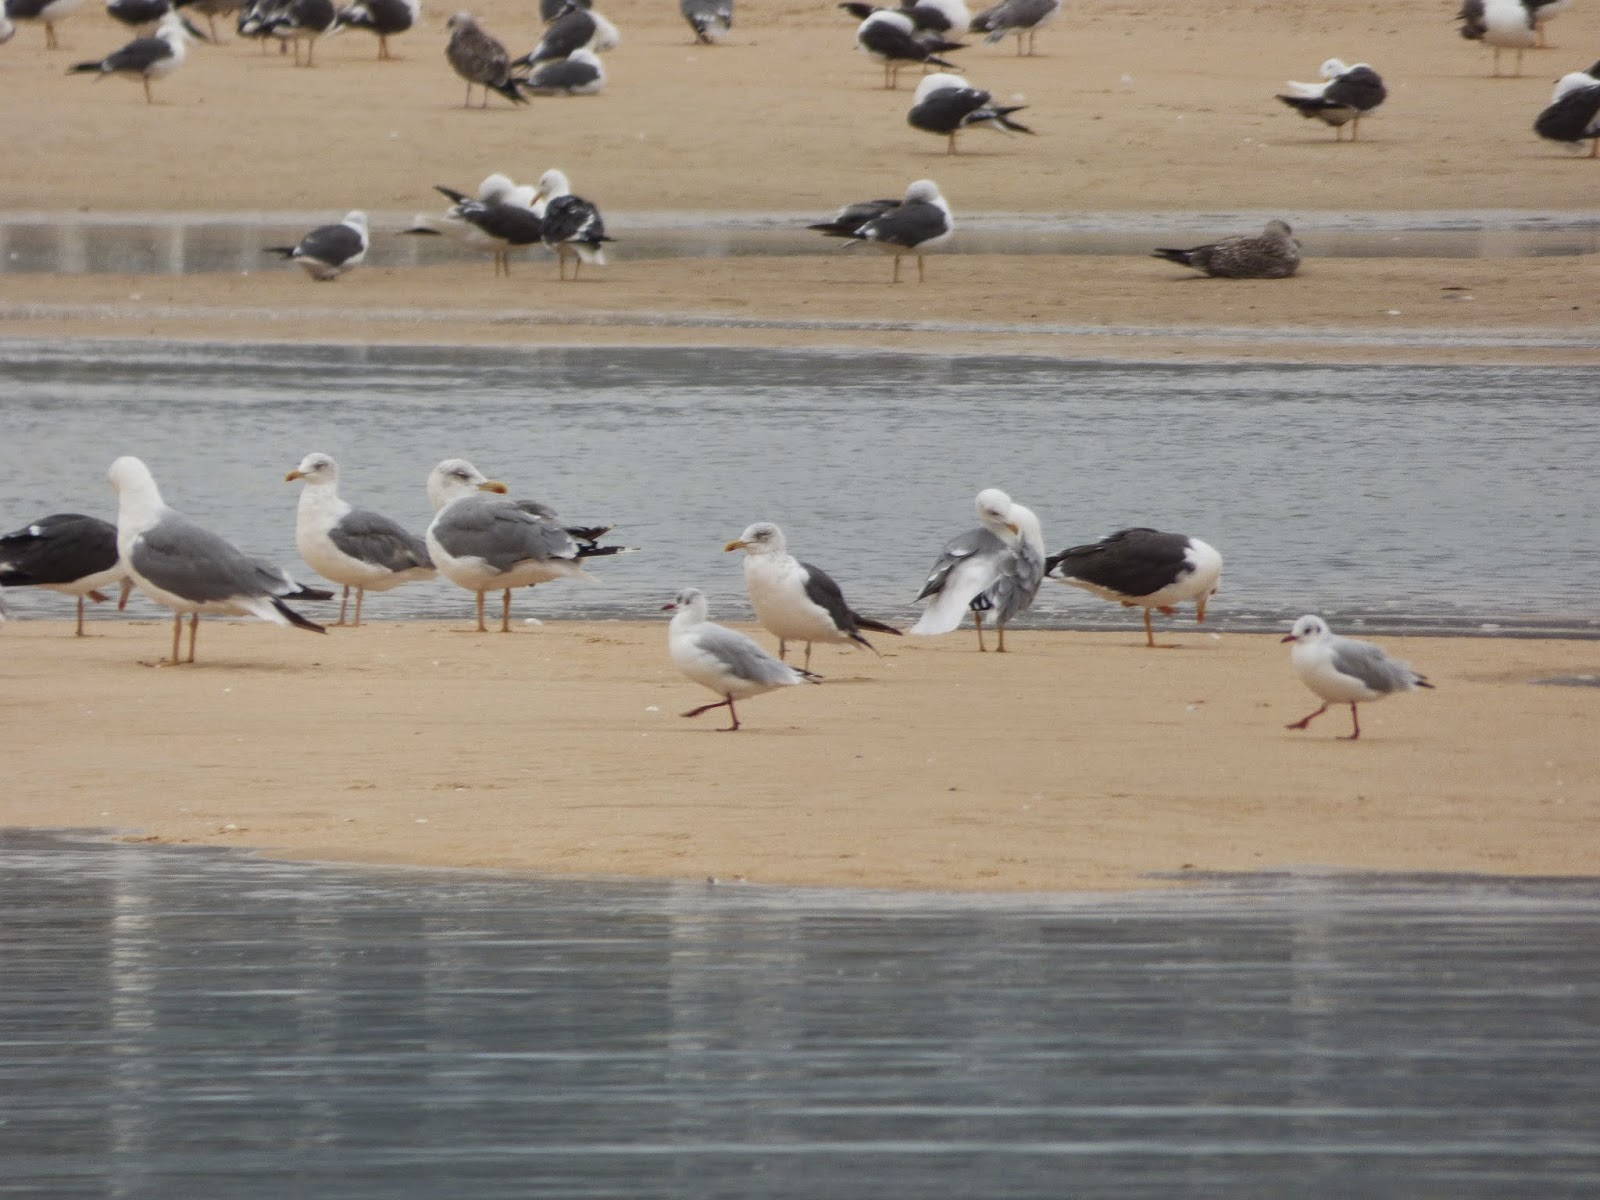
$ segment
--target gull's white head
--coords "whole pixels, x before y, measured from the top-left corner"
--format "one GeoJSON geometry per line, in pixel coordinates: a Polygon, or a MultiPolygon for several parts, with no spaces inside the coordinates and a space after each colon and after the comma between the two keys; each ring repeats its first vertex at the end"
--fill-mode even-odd
{"type": "Polygon", "coordinates": [[[536,199],[549,200],[562,196],[570,194],[570,182],[565,174],[558,169],[551,169],[544,172],[539,179],[536,194],[536,199]]]}
{"type": "Polygon", "coordinates": [[[978,493],[976,500],[976,509],[979,519],[986,528],[1004,537],[1008,534],[1014,537],[1020,534],[1020,529],[1012,514],[1013,502],[1007,494],[999,489],[989,488],[978,493]]]}
{"type": "Polygon", "coordinates": [[[446,28],[453,31],[461,29],[477,29],[477,23],[474,17],[469,13],[464,11],[453,14],[446,22],[446,28]]]}
{"type": "Polygon", "coordinates": [[[567,61],[587,65],[596,69],[603,69],[600,58],[591,50],[584,48],[579,48],[567,56],[567,61]]]}
{"type": "Polygon", "coordinates": [[[947,72],[938,72],[924,77],[919,83],[913,98],[913,104],[919,104],[935,92],[950,89],[964,89],[971,85],[961,76],[947,72]]]}
{"type": "Polygon", "coordinates": [[[363,237],[367,235],[369,227],[367,214],[361,210],[352,210],[345,215],[341,223],[359,230],[363,237]]]}
{"type": "Polygon", "coordinates": [[[1593,72],[1600,70],[1599,62],[1587,72],[1572,72],[1561,77],[1556,83],[1552,98],[1552,103],[1578,89],[1596,86],[1600,81],[1593,72]]]}
{"type": "Polygon", "coordinates": [[[934,181],[925,179],[913,182],[907,188],[904,198],[904,203],[925,203],[943,205],[944,200],[938,186],[934,181]]]}
{"type": "Polygon", "coordinates": [[[675,613],[672,624],[678,625],[699,623],[706,618],[708,611],[708,601],[700,589],[689,587],[678,591],[672,601],[663,606],[661,610],[675,613]]]}
{"type": "Polygon", "coordinates": [[[1348,72],[1351,68],[1338,58],[1334,57],[1325,61],[1320,68],[1319,72],[1322,78],[1330,80],[1348,72]]]}
{"type": "Polygon", "coordinates": [[[145,514],[152,513],[165,506],[154,478],[144,462],[135,456],[122,456],[113,461],[108,470],[108,482],[117,493],[122,514],[136,519],[145,514]]]}
{"type": "Polygon", "coordinates": [[[516,186],[508,176],[500,173],[491,173],[480,184],[477,190],[477,198],[484,203],[503,203],[516,186]]]}
{"type": "Polygon", "coordinates": [[[1318,615],[1304,615],[1296,620],[1290,633],[1280,640],[1284,642],[1313,643],[1332,636],[1331,630],[1318,615]]]}
{"type": "Polygon", "coordinates": [[[444,459],[431,470],[427,482],[427,494],[435,511],[454,501],[481,491],[505,494],[508,490],[504,483],[489,479],[466,459],[444,459]]]}
{"type": "Polygon", "coordinates": [[[311,452],[304,457],[297,468],[287,473],[285,477],[286,483],[304,479],[308,484],[318,484],[329,485],[337,482],[339,473],[336,461],[329,455],[319,452],[311,452]]]}
{"type": "Polygon", "coordinates": [[[757,522],[748,526],[737,539],[726,544],[725,551],[731,552],[737,549],[744,549],[748,555],[783,554],[786,549],[786,540],[780,528],[772,522],[757,522]]]}

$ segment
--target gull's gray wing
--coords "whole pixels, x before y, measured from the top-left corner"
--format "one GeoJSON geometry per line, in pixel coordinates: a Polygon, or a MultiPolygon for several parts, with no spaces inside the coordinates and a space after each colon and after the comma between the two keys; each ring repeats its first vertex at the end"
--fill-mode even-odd
{"type": "Polygon", "coordinates": [[[812,564],[799,562],[804,574],[803,588],[808,599],[828,613],[835,627],[846,633],[854,633],[857,628],[857,618],[846,602],[839,586],[828,574],[812,564]]]}
{"type": "Polygon", "coordinates": [[[976,555],[992,555],[997,559],[1009,549],[1001,538],[986,528],[980,526],[956,537],[947,542],[916,599],[920,600],[938,593],[943,587],[952,570],[962,562],[976,555]]]}
{"type": "Polygon", "coordinates": [[[451,503],[439,516],[433,526],[434,536],[455,557],[478,557],[498,571],[505,571],[522,561],[576,560],[579,548],[563,528],[550,519],[526,511],[513,501],[485,496],[471,496],[451,503]]]}
{"type": "Polygon", "coordinates": [[[364,240],[357,229],[345,224],[333,224],[318,227],[306,234],[297,247],[297,255],[334,266],[341,265],[362,251],[364,247],[364,240]]]}
{"type": "Polygon", "coordinates": [[[329,538],[338,549],[356,559],[396,572],[433,565],[422,538],[408,531],[392,519],[373,511],[356,509],[346,514],[329,530],[329,538]]]}
{"type": "Polygon", "coordinates": [[[1417,679],[1416,673],[1406,663],[1390,658],[1377,644],[1335,636],[1333,644],[1332,666],[1341,673],[1358,679],[1372,690],[1382,693],[1408,690],[1417,679]]]}
{"type": "Polygon", "coordinates": [[[1016,548],[1008,551],[999,568],[1000,576],[992,586],[974,603],[974,607],[987,607],[992,609],[997,620],[1003,622],[1030,607],[1036,596],[1044,575],[1044,559],[1036,550],[1025,542],[1020,542],[1016,548]]]}
{"type": "Polygon", "coordinates": [[[761,683],[779,685],[792,681],[795,670],[766,652],[745,634],[706,621],[696,628],[695,638],[697,647],[715,658],[722,666],[739,679],[761,683]]]}
{"type": "Polygon", "coordinates": [[[245,554],[223,538],[175,512],[168,512],[150,529],[141,534],[135,542],[130,556],[133,569],[160,589],[195,603],[218,602],[240,597],[273,596],[283,587],[283,578],[245,554]]]}

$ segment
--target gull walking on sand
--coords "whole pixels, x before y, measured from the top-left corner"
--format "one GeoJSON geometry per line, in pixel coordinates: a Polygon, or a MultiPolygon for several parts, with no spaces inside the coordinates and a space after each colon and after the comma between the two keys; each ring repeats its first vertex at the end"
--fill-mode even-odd
{"type": "Polygon", "coordinates": [[[305,481],[297,507],[296,545],[304,561],[322,576],[344,586],[337,625],[344,625],[352,587],[355,591],[354,626],[361,626],[364,591],[387,591],[408,582],[432,579],[436,573],[423,540],[383,514],[353,507],[338,494],[339,466],[330,455],[313,451],[285,476],[285,482],[305,481]]]}
{"type": "Polygon", "coordinates": [[[740,727],[734,701],[784,687],[823,681],[821,677],[773,658],[748,636],[707,620],[708,602],[699,588],[682,589],[662,610],[675,612],[668,629],[669,652],[674,663],[685,675],[723,697],[720,701],[697,707],[680,715],[689,718],[726,706],[732,723],[722,731],[737,731],[740,727]]]}
{"type": "Polygon", "coordinates": [[[1044,574],[1043,540],[1039,522],[1033,511],[1015,502],[1002,490],[990,488],[978,493],[975,503],[981,526],[953,538],[945,545],[916,600],[931,599],[928,607],[908,632],[915,635],[937,635],[956,630],[967,611],[973,612],[980,652],[987,650],[983,638],[984,613],[993,612],[998,632],[997,652],[1004,652],[1005,623],[1032,605],[1044,574]]]}
{"type": "Polygon", "coordinates": [[[749,597],[759,624],[779,639],[778,659],[785,659],[788,640],[805,642],[805,668],[809,668],[813,642],[855,644],[879,653],[860,631],[864,629],[899,636],[900,629],[858,614],[848,605],[838,584],[825,572],[788,554],[783,531],[770,521],[748,525],[739,538],[726,544],[725,551],[745,550],[743,569],[749,597]]]}
{"type": "Polygon", "coordinates": [[[303,617],[283,603],[283,597],[331,599],[331,592],[301,588],[280,568],[250,557],[229,542],[166,505],[147,466],[137,457],[123,456],[113,462],[107,475],[119,498],[118,550],[135,585],[155,602],[175,612],[171,664],[178,664],[183,614],[190,614],[188,662],[193,663],[199,614],[253,615],[273,623],[323,633],[325,628],[303,617]]]}
{"type": "Polygon", "coordinates": [[[1319,616],[1307,615],[1300,617],[1282,641],[1295,643],[1290,660],[1301,681],[1325,702],[1318,709],[1285,728],[1303,730],[1332,704],[1350,704],[1353,733],[1343,740],[1357,740],[1360,735],[1358,703],[1375,702],[1393,694],[1434,686],[1406,663],[1390,657],[1376,644],[1335,635],[1319,616]]]}
{"type": "Polygon", "coordinates": [[[1189,600],[1196,602],[1196,621],[1204,622],[1208,598],[1218,590],[1224,561],[1216,549],[1200,539],[1143,527],[1121,529],[1095,542],[1073,547],[1045,559],[1046,575],[1127,607],[1142,607],[1148,647],[1155,647],[1152,624],[1152,609],[1172,616],[1178,603],[1189,600]]]}
{"type": "Polygon", "coordinates": [[[119,585],[125,603],[131,584],[119,558],[116,526],[98,518],[73,512],[48,515],[18,530],[0,536],[0,586],[34,586],[76,597],[76,636],[84,636],[85,598],[103,603],[110,598],[99,589],[119,585]]]}

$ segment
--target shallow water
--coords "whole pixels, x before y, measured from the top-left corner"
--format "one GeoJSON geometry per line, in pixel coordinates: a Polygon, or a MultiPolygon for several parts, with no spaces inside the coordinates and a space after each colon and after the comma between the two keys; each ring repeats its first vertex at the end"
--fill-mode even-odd
{"type": "Polygon", "coordinates": [[[949,897],[655,883],[553,882],[446,872],[369,871],[256,861],[228,851],[171,849],[10,830],[0,834],[0,1196],[136,1200],[539,1196],[770,1200],[880,1196],[887,1200],[1312,1197],[1574,1200],[1600,1193],[1600,973],[1600,882],[1295,875],[1210,879],[1191,889],[1125,896],[949,897]]]}
{"type": "MultiPolygon", "coordinates": [[[[458,454],[578,523],[618,522],[617,539],[642,551],[598,563],[599,584],[561,583],[518,594],[517,615],[651,616],[679,586],[703,586],[722,616],[746,614],[738,560],[721,548],[754,519],[778,520],[796,553],[839,577],[859,611],[903,618],[944,539],[975,524],[971,498],[984,486],[1002,486],[1039,513],[1052,551],[1137,522],[1196,534],[1218,545],[1228,565],[1213,611],[1220,629],[1273,628],[1302,611],[1319,611],[1348,628],[1598,632],[1592,564],[1600,559],[1600,482],[1592,468],[1600,427],[1591,371],[1582,368],[1174,366],[995,357],[640,348],[527,349],[270,346],[0,342],[0,516],[8,529],[51,511],[82,510],[115,519],[104,470],[119,453],[147,459],[169,501],[254,552],[296,565],[293,528],[298,489],[282,478],[311,449],[341,460],[345,495],[422,529],[430,518],[422,483],[436,460],[458,454]]],[[[1138,617],[1052,583],[1027,619],[1041,625],[1133,627],[1138,617]]],[[[467,616],[471,599],[438,581],[374,597],[371,616],[467,616]]],[[[65,613],[65,598],[11,591],[17,614],[65,613]]]]}

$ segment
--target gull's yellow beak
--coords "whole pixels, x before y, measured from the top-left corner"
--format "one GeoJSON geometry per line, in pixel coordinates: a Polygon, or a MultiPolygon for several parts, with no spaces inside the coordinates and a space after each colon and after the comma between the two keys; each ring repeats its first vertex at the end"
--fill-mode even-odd
{"type": "Polygon", "coordinates": [[[498,494],[506,494],[510,491],[505,483],[497,480],[487,480],[477,485],[479,490],[481,490],[498,494]]]}
{"type": "Polygon", "coordinates": [[[739,549],[746,548],[747,543],[741,540],[735,540],[727,543],[724,548],[726,553],[739,549]]]}
{"type": "Polygon", "coordinates": [[[1019,536],[1021,535],[1020,526],[1013,522],[1007,522],[1005,527],[1014,534],[1019,536]]]}
{"type": "Polygon", "coordinates": [[[305,474],[301,470],[295,469],[286,474],[284,478],[286,482],[292,482],[304,478],[305,474]]]}

